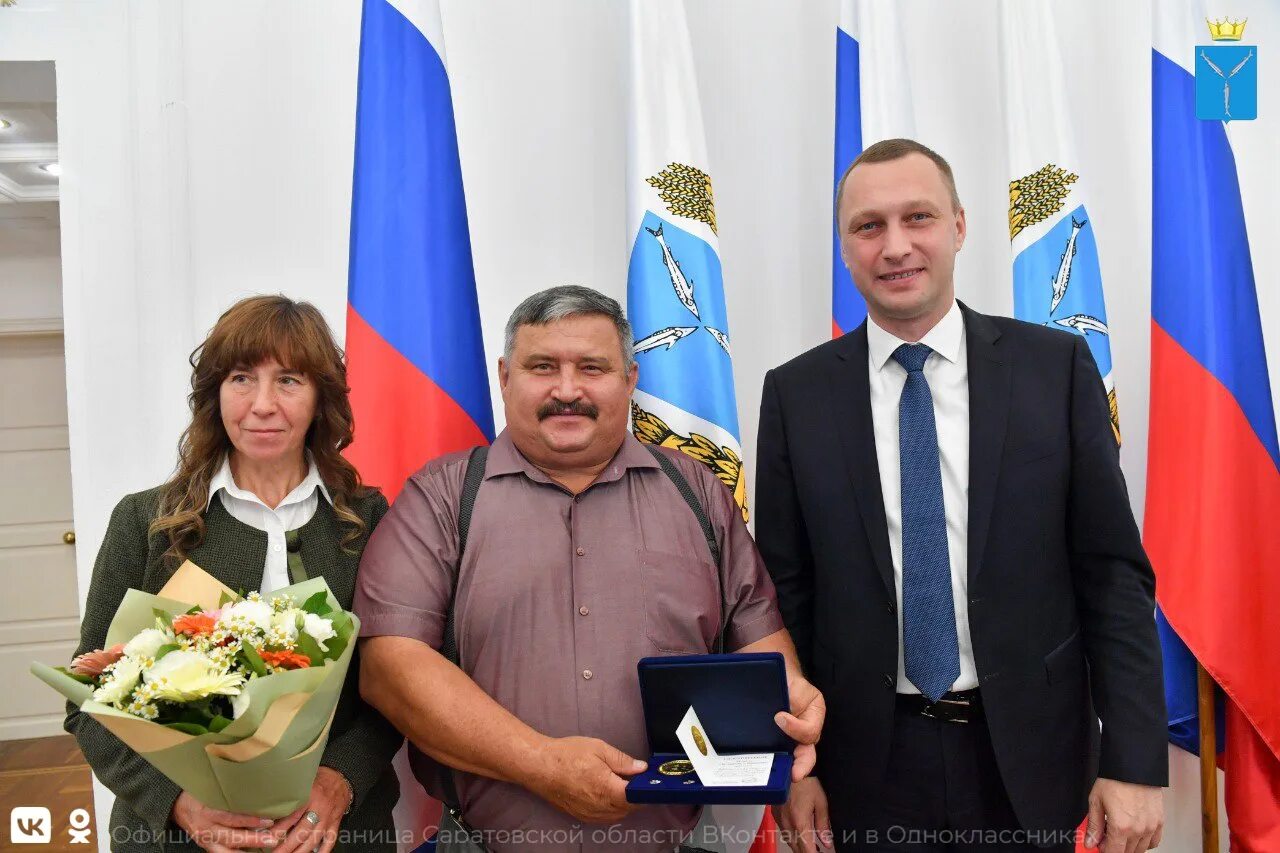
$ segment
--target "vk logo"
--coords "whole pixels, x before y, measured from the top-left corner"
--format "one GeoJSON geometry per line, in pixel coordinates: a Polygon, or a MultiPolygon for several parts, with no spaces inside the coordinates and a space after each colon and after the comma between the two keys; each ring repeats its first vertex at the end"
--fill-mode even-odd
{"type": "Polygon", "coordinates": [[[12,844],[48,844],[51,840],[51,813],[47,807],[15,807],[11,812],[10,829],[10,840],[12,844]]]}

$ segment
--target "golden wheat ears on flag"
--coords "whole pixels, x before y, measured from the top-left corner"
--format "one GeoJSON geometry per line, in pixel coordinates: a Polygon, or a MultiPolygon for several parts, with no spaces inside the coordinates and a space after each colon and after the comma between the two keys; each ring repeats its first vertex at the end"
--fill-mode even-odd
{"type": "Polygon", "coordinates": [[[1034,173],[1010,182],[1009,189],[1009,223],[1011,240],[1024,229],[1046,219],[1062,209],[1063,202],[1070,192],[1069,185],[1077,180],[1078,176],[1052,164],[1048,164],[1034,173]]]}
{"type": "Polygon", "coordinates": [[[659,190],[659,197],[667,204],[667,208],[672,214],[700,221],[708,225],[712,232],[718,234],[716,222],[713,191],[709,175],[696,167],[690,165],[672,162],[657,175],[647,178],[646,182],[659,190]]]}
{"type": "Polygon", "coordinates": [[[1118,446],[1122,444],[1119,419],[1117,392],[1113,389],[1108,392],[1108,399],[1110,418],[1114,436],[1118,446]]]}
{"type": "Polygon", "coordinates": [[[685,436],[677,434],[660,418],[632,402],[631,409],[633,425],[633,433],[638,440],[647,443],[679,450],[705,465],[730,489],[735,502],[740,508],[744,521],[749,520],[744,472],[741,458],[730,448],[718,445],[702,435],[695,433],[685,436]]]}

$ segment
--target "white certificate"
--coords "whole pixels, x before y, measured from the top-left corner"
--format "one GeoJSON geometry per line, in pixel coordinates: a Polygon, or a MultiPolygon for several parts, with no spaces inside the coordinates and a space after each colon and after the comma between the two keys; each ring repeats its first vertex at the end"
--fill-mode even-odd
{"type": "Polygon", "coordinates": [[[681,722],[676,734],[704,787],[759,787],[768,783],[773,760],[773,753],[759,753],[728,755],[721,755],[716,751],[694,709],[690,707],[681,722]]]}

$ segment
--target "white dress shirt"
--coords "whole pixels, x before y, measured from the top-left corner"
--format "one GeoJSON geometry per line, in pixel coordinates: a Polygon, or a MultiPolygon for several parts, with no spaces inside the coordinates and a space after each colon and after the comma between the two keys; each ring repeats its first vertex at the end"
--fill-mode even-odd
{"type": "MultiPolygon", "coordinates": [[[[967,690],[978,685],[968,620],[967,571],[967,539],[969,460],[969,396],[965,328],[958,303],[954,302],[948,312],[920,341],[932,349],[923,370],[932,398],[937,433],[960,667],[959,675],[951,690],[967,690]]],[[[903,650],[902,595],[902,527],[899,437],[899,403],[908,372],[891,357],[896,349],[905,343],[867,318],[870,394],[876,450],[897,595],[898,643],[897,693],[920,693],[906,677],[903,650]]]]}
{"type": "Polygon", "coordinates": [[[304,480],[287,495],[275,509],[268,507],[257,495],[238,487],[234,480],[228,458],[224,458],[223,464],[210,482],[208,507],[215,495],[219,495],[224,508],[237,520],[266,533],[268,542],[261,591],[267,593],[291,584],[288,571],[285,533],[303,526],[313,517],[318,506],[319,495],[323,495],[326,501],[332,502],[313,460],[309,459],[309,470],[304,480]]]}

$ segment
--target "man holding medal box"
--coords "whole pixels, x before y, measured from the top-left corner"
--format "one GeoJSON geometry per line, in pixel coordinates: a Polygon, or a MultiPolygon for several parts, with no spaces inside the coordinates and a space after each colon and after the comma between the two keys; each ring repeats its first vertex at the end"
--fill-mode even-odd
{"type": "Polygon", "coordinates": [[[354,607],[362,621],[362,695],[402,730],[419,751],[414,770],[432,794],[458,807],[454,816],[477,830],[474,841],[492,850],[671,850],[698,821],[698,808],[687,804],[633,808],[624,797],[628,778],[646,770],[647,736],[635,664],[644,656],[706,653],[716,650],[779,652],[786,660],[791,713],[778,713],[777,725],[796,742],[793,776],[801,779],[812,767],[824,713],[822,695],[801,675],[764,566],[730,493],[706,467],[681,453],[643,445],[627,432],[629,401],[638,377],[630,327],[616,301],[584,287],[558,287],[532,296],[518,307],[507,325],[504,355],[498,365],[507,425],[483,458],[463,452],[435,459],[410,479],[365,552],[354,607]]]}

